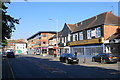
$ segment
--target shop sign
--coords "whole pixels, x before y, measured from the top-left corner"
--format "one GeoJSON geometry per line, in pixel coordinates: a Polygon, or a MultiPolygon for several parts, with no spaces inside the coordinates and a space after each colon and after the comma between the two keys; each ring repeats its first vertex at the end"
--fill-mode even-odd
{"type": "Polygon", "coordinates": [[[83,40],[71,42],[70,41],[69,46],[71,46],[81,45],[94,44],[103,43],[104,42],[104,38],[97,38],[95,39],[83,40]]]}

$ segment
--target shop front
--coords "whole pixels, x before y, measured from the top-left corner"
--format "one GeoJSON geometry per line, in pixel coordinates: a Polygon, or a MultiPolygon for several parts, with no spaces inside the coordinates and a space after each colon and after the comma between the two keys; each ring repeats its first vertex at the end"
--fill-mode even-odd
{"type": "Polygon", "coordinates": [[[98,54],[98,53],[102,53],[106,50],[105,49],[104,45],[105,47],[104,43],[104,39],[102,38],[98,38],[94,39],[84,40],[71,42],[69,45],[70,47],[71,53],[73,53],[77,52],[79,58],[80,57],[91,57],[98,54]]]}
{"type": "Polygon", "coordinates": [[[44,57],[45,56],[48,54],[48,50],[47,49],[49,48],[45,47],[41,47],[41,53],[44,57]]]}

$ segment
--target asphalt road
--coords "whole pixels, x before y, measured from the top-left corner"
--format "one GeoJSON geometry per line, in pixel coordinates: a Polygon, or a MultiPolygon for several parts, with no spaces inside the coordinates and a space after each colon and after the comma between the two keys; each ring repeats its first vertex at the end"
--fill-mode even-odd
{"type": "Polygon", "coordinates": [[[119,72],[117,70],[101,68],[99,67],[93,67],[80,65],[74,64],[73,65],[69,64],[61,63],[58,61],[54,61],[50,59],[46,59],[40,58],[24,55],[18,55],[20,56],[16,56],[16,58],[9,58],[8,60],[10,64],[14,74],[15,79],[22,79],[20,80],[27,79],[36,79],[47,78],[47,79],[51,78],[55,78],[55,79],[57,78],[62,79],[66,78],[73,79],[73,78],[80,79],[103,79],[107,80],[110,79],[114,79],[114,80],[119,78],[119,72]]]}

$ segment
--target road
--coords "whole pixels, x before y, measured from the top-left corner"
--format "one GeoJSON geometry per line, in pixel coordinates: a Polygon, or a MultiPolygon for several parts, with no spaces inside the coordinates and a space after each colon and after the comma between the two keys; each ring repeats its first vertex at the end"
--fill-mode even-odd
{"type": "MultiPolygon", "coordinates": [[[[118,77],[119,72],[117,70],[101,68],[101,67],[86,66],[74,64],[73,65],[69,64],[61,63],[59,61],[55,61],[49,58],[50,59],[46,58],[42,58],[33,56],[23,55],[19,55],[17,56],[15,57],[17,58],[9,58],[8,61],[11,66],[12,72],[14,74],[14,78],[17,79],[22,79],[20,80],[27,79],[31,79],[48,78],[71,78],[69,79],[75,78],[80,79],[78,78],[85,79],[94,79],[92,78],[97,79],[95,78],[100,79],[102,79],[100,78],[105,79],[107,78],[112,79],[118,79],[119,75],[118,77]]],[[[37,56],[39,56],[38,54],[37,56]]]]}

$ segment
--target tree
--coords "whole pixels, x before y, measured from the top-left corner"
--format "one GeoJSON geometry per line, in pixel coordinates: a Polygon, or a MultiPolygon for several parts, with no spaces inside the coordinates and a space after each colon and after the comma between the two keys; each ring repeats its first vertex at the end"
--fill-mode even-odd
{"type": "Polygon", "coordinates": [[[10,4],[10,2],[2,2],[2,42],[5,43],[6,41],[6,39],[10,39],[12,35],[12,31],[13,32],[16,30],[15,25],[15,24],[19,24],[19,19],[16,19],[7,14],[7,12],[8,6],[7,8],[5,4],[7,3],[10,4]]]}

